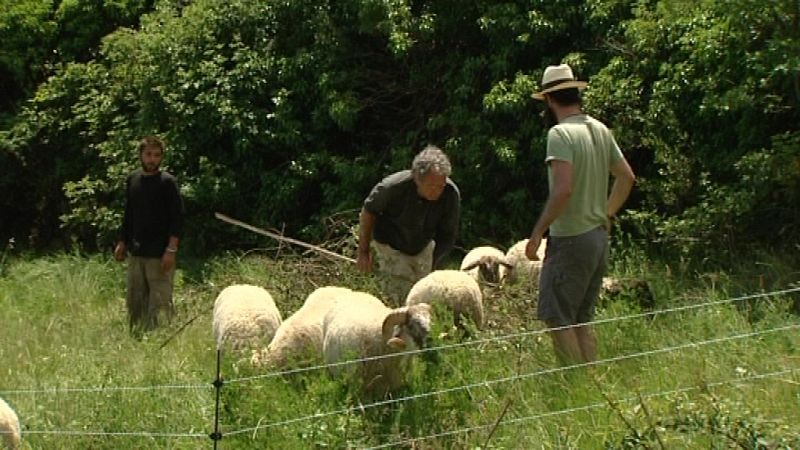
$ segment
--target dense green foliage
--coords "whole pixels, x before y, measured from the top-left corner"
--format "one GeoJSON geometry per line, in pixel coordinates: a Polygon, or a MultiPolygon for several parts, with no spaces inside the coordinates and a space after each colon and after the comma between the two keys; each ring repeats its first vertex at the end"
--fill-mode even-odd
{"type": "Polygon", "coordinates": [[[0,12],[0,42],[4,42],[0,50],[0,84],[3,88],[0,98],[0,117],[13,112],[18,102],[28,97],[38,85],[65,63],[77,61],[85,62],[94,58],[101,38],[121,26],[132,26],[137,24],[139,16],[152,9],[152,0],[4,0],[0,12]]]}
{"type": "Polygon", "coordinates": [[[467,1],[358,0],[253,2],[248,0],[173,2],[74,0],[54,4],[17,0],[0,17],[4,45],[0,66],[13,98],[25,98],[24,107],[6,120],[0,139],[0,164],[7,169],[0,177],[0,235],[39,245],[76,240],[90,247],[108,245],[121,213],[121,191],[125,174],[137,166],[135,143],[142,134],[158,133],[168,140],[167,167],[180,179],[189,214],[187,235],[196,251],[245,243],[250,239],[211,219],[214,210],[311,240],[320,240],[325,218],[340,212],[353,224],[356,210],[372,184],[389,171],[407,167],[413,154],[428,142],[442,146],[452,157],[464,201],[461,243],[506,242],[527,234],[547,194],[541,109],[531,98],[545,65],[566,60],[590,86],[585,95],[586,109],[611,125],[640,179],[621,225],[637,236],[687,252],[733,247],[741,243],[798,242],[800,191],[800,7],[796,1],[565,0],[467,1]],[[35,74],[43,67],[54,72],[45,82],[35,74]],[[55,48],[61,56],[54,67],[48,55],[55,48]],[[112,30],[97,48],[96,38],[112,30]]]}
{"type": "MultiPolygon", "coordinates": [[[[796,448],[800,444],[798,396],[800,341],[797,317],[788,314],[791,295],[731,301],[752,292],[784,289],[796,276],[796,265],[784,265],[772,256],[759,254],[726,272],[695,272],[648,262],[642,254],[620,246],[614,253],[614,275],[643,277],[651,283],[657,310],[716,301],[720,304],[644,317],[634,295],[603,300],[597,318],[610,321],[596,326],[602,361],[593,368],[558,368],[549,341],[533,318],[531,296],[523,285],[508,285],[486,300],[488,328],[460,341],[449,325],[451,317],[435,316],[430,353],[415,356],[409,386],[395,393],[388,403],[374,406],[376,399],[364,397],[346,377],[333,377],[319,369],[286,376],[274,376],[266,369],[255,369],[238,355],[225,352],[220,372],[226,381],[221,390],[220,429],[224,434],[219,449],[362,448],[424,437],[424,441],[389,448],[492,448],[496,449],[631,448],[796,448]]],[[[316,286],[333,283],[378,293],[375,280],[328,261],[272,250],[245,255],[228,255],[205,260],[181,260],[176,277],[176,321],[137,340],[128,334],[124,306],[124,267],[107,257],[66,255],[29,259],[10,249],[0,260],[0,362],[0,395],[15,408],[23,427],[23,449],[73,449],[212,448],[208,435],[213,430],[215,399],[212,383],[216,367],[210,308],[222,287],[241,282],[262,285],[270,291],[286,318],[316,286]]]]}

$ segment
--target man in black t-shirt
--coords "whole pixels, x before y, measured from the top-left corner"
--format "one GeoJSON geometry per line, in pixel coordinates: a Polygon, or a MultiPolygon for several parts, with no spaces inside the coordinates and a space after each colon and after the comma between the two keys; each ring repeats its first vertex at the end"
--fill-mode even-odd
{"type": "Polygon", "coordinates": [[[125,261],[126,253],[130,253],[127,269],[127,287],[126,302],[131,332],[154,329],[158,324],[159,313],[171,317],[173,310],[172,296],[175,261],[183,224],[183,205],[175,177],[167,172],[159,170],[165,146],[162,140],[152,135],[141,139],[138,150],[142,168],[129,175],[126,181],[126,201],[123,221],[114,253],[116,261],[125,261]]]}
{"type": "Polygon", "coordinates": [[[407,293],[415,282],[429,273],[435,268],[442,268],[448,253],[452,250],[458,230],[460,211],[460,193],[455,183],[450,179],[451,165],[443,151],[434,146],[428,146],[414,157],[411,170],[404,170],[391,174],[375,185],[364,202],[360,216],[360,224],[357,266],[363,272],[371,272],[373,265],[371,246],[375,251],[377,264],[381,273],[389,276],[387,292],[397,303],[403,303],[407,293]]]}

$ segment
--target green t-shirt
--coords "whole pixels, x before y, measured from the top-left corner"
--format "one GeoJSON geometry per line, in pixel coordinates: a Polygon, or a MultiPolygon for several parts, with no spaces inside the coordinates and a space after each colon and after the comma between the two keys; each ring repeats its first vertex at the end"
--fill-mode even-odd
{"type": "Polygon", "coordinates": [[[609,190],[610,166],[623,157],[622,153],[611,132],[603,123],[585,114],[579,114],[566,118],[548,131],[546,161],[548,165],[548,178],[550,189],[553,189],[553,178],[549,162],[553,160],[567,161],[572,165],[572,195],[565,210],[550,226],[550,236],[573,236],[582,234],[606,223],[607,215],[607,202],[609,190]]]}

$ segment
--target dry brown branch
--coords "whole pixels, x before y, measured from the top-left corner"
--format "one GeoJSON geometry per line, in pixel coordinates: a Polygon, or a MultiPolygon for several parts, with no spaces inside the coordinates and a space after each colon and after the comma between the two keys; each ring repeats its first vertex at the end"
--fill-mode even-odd
{"type": "Polygon", "coordinates": [[[275,233],[250,225],[246,223],[229,217],[218,212],[214,214],[216,218],[226,222],[272,238],[280,241],[294,244],[320,253],[324,255],[328,256],[351,263],[356,263],[355,259],[347,257],[315,245],[314,245],[275,233]]]}

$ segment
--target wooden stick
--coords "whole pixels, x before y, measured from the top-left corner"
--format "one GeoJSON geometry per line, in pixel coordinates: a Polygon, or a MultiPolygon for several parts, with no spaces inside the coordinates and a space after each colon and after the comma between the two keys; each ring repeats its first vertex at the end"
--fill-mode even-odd
{"type": "Polygon", "coordinates": [[[223,221],[272,238],[277,240],[291,243],[309,249],[316,251],[325,255],[339,259],[351,263],[356,263],[356,260],[308,243],[274,233],[268,231],[248,224],[215,211],[215,217],[223,221]]]}
{"type": "Polygon", "coordinates": [[[502,411],[500,415],[495,422],[488,435],[486,439],[482,448],[488,448],[489,442],[497,428],[506,414],[511,404],[512,400],[508,397],[502,411]]]}

